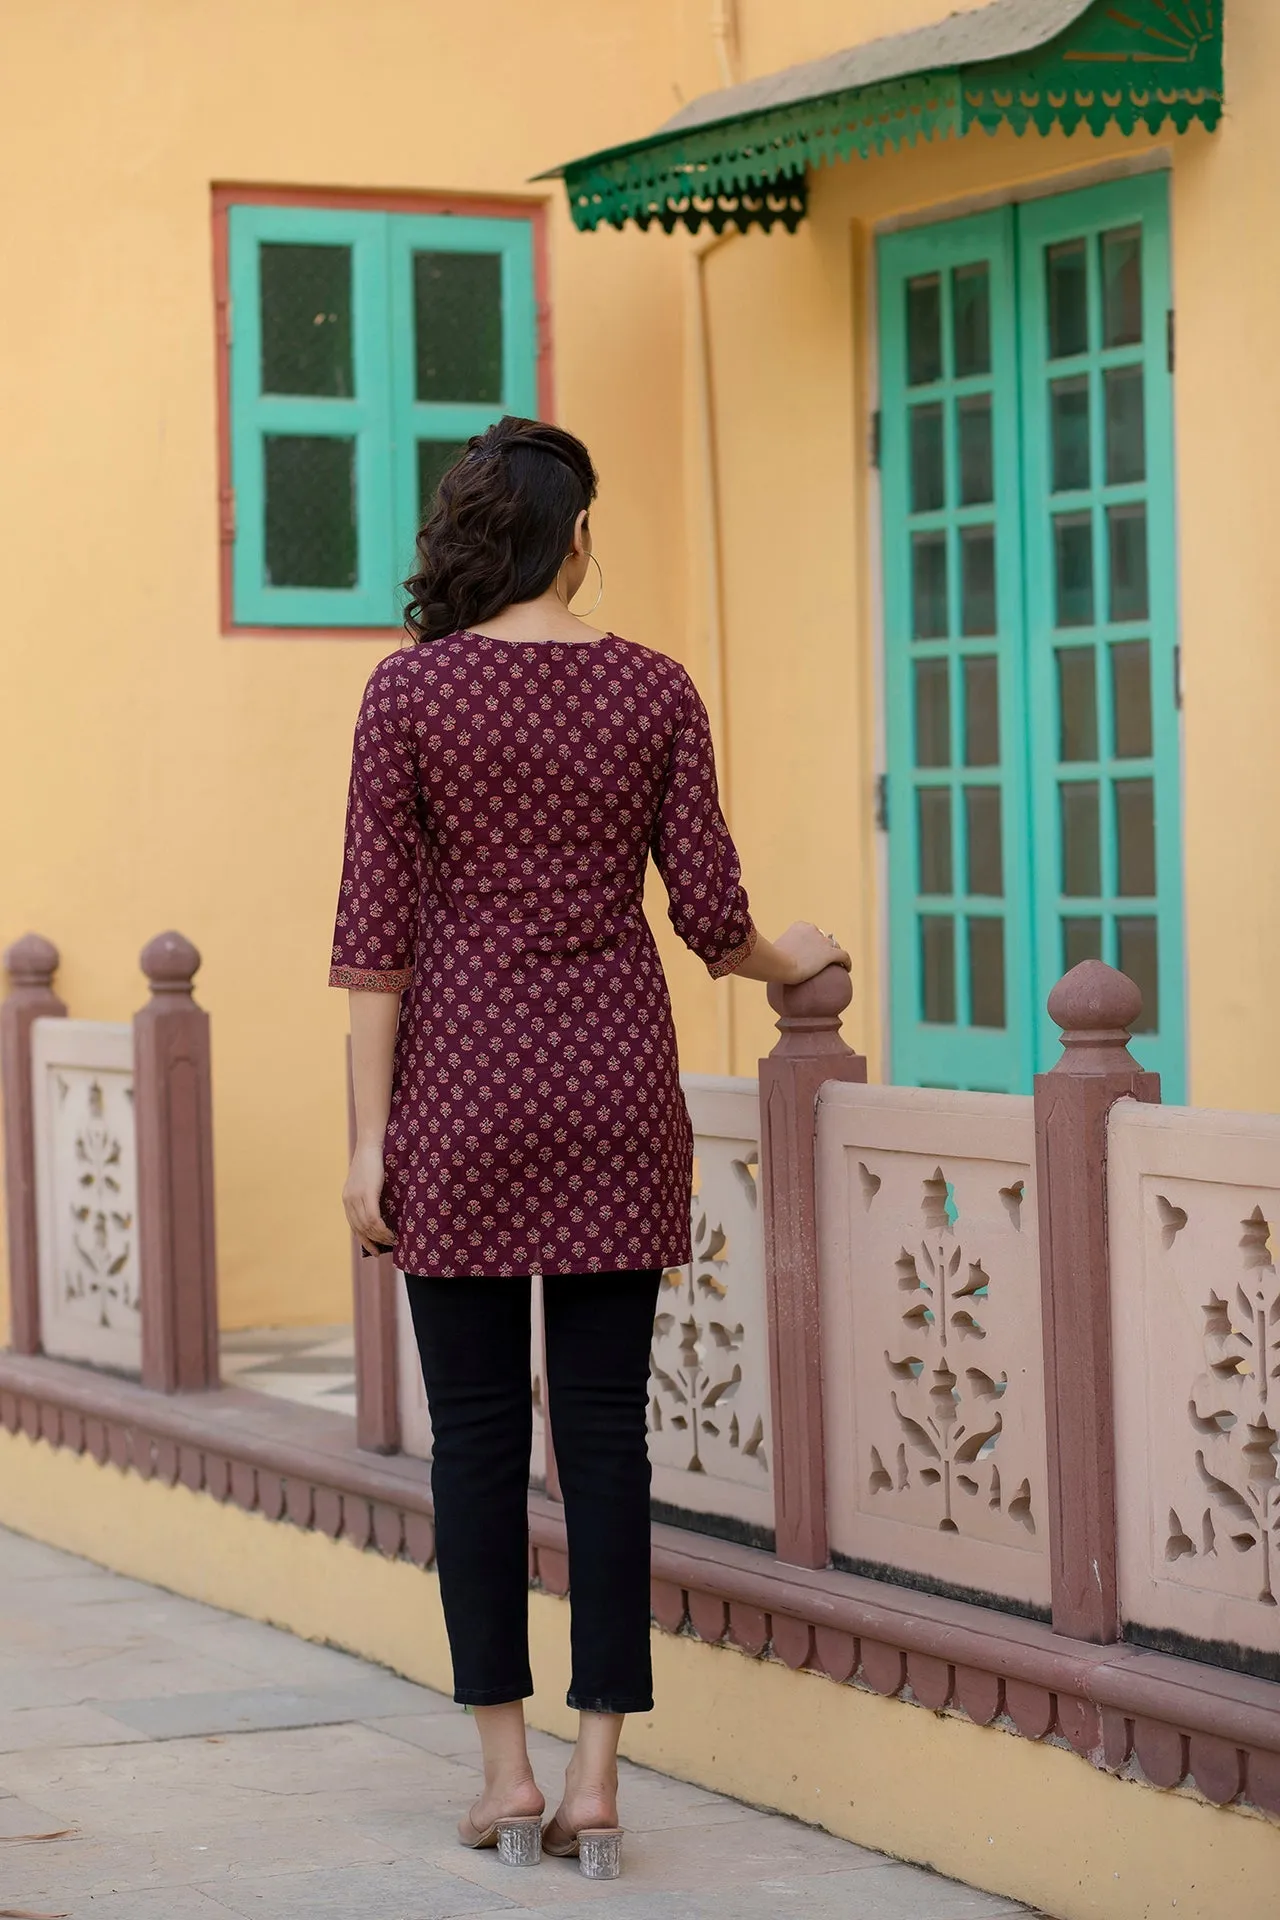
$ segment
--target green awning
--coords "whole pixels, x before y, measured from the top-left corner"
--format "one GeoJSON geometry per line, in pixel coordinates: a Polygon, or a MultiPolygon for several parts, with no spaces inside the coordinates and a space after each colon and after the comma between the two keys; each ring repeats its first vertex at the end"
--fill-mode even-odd
{"type": "Polygon", "coordinates": [[[1072,131],[1082,123],[1098,134],[1113,122],[1127,133],[1144,124],[1153,133],[1169,121],[1181,133],[1195,120],[1213,129],[1223,108],[1222,0],[993,0],[993,4],[914,31],[878,40],[698,98],[648,137],[577,159],[554,171],[564,178],[574,222],[581,229],[658,221],[663,227],[797,226],[806,212],[808,168],[981,127],[1072,131]]]}

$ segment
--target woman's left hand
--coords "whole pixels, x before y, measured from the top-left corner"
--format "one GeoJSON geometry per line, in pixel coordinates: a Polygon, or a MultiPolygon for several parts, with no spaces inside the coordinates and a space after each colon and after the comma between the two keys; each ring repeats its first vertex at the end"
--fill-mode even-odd
{"type": "Polygon", "coordinates": [[[357,1146],[342,1194],[344,1209],[351,1229],[365,1250],[374,1255],[385,1253],[394,1243],[395,1236],[382,1217],[381,1197],[384,1180],[384,1162],[381,1150],[371,1146],[357,1146]]]}

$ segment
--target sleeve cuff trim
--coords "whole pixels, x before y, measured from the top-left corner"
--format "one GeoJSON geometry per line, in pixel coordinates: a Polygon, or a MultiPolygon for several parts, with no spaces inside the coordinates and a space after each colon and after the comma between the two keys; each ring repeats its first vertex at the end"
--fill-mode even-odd
{"type": "Polygon", "coordinates": [[[363,991],[402,992],[411,984],[413,973],[412,968],[392,970],[371,970],[335,965],[330,970],[329,983],[331,987],[363,991]]]}
{"type": "Polygon", "coordinates": [[[751,954],[755,947],[758,937],[757,929],[751,924],[745,939],[728,953],[716,961],[707,963],[709,975],[715,980],[735,972],[751,954]]]}

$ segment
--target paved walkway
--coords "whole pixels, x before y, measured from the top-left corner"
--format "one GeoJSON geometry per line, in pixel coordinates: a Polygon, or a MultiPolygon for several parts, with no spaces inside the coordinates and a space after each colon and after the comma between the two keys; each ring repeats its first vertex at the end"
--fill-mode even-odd
{"type": "MultiPolygon", "coordinates": [[[[586,1882],[569,1861],[519,1871],[457,1847],[452,1824],[476,1790],[474,1727],[447,1699],[358,1660],[141,1584],[0,1530],[0,1915],[70,1916],[74,1920],[449,1920],[598,1920],[981,1920],[1028,1910],[777,1817],[630,1765],[624,1767],[622,1810],[628,1833],[624,1879],[608,1885],[586,1882]]],[[[533,1735],[535,1762],[549,1799],[557,1788],[567,1750],[559,1740],[533,1735]]]]}

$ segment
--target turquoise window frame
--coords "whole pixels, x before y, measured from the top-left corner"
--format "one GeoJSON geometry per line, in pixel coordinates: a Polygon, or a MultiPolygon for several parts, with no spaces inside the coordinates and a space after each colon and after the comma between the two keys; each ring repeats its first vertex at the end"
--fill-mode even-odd
{"type": "Polygon", "coordinates": [[[1095,913],[1103,921],[1102,959],[1119,967],[1118,921],[1128,914],[1155,917],[1159,952],[1159,1025],[1135,1036],[1134,1051],[1147,1069],[1161,1073],[1164,1099],[1177,1104],[1186,1098],[1184,907],[1173,380],[1170,364],[1171,264],[1167,174],[1163,172],[1029,202],[1018,209],[1031,765],[1039,968],[1036,1002],[1038,1067],[1045,1071],[1059,1055],[1058,1035],[1044,1008],[1047,995],[1063,970],[1063,917],[1095,913]],[[1048,246],[1082,238],[1087,241],[1090,350],[1053,367],[1089,377],[1093,484],[1077,494],[1053,495],[1047,390],[1050,373],[1045,258],[1048,246]],[[1139,346],[1102,348],[1099,237],[1129,227],[1142,231],[1143,338],[1139,346]],[[1142,366],[1145,410],[1145,481],[1109,486],[1102,472],[1105,431],[1102,376],[1109,367],[1142,366]],[[1063,776],[1100,783],[1101,893],[1088,899],[1065,896],[1062,887],[1058,785],[1063,776]],[[1120,899],[1112,782],[1121,778],[1154,781],[1156,893],[1143,901],[1120,899]],[[1096,621],[1087,627],[1056,628],[1051,516],[1074,508],[1092,516],[1096,621]],[[1149,641],[1152,753],[1120,761],[1107,747],[1113,740],[1112,681],[1105,659],[1111,644],[1137,638],[1149,641]],[[1108,506],[1146,502],[1149,613],[1142,621],[1114,623],[1109,618],[1108,506]],[[1096,647],[1097,761],[1060,762],[1055,652],[1075,642],[1096,647]]]}
{"type": "Polygon", "coordinates": [[[230,474],[234,505],[231,590],[233,626],[289,629],[394,628],[402,617],[399,584],[409,570],[418,523],[417,443],[420,438],[465,439],[507,413],[538,415],[537,322],[532,219],[416,213],[244,202],[228,207],[229,381],[230,474]],[[262,394],[260,389],[261,347],[259,249],[264,242],[349,245],[351,250],[354,399],[262,394]],[[265,581],[264,438],[271,433],[355,437],[357,577],[351,588],[279,587],[265,581]],[[502,261],[503,363],[501,400],[486,404],[424,405],[414,395],[412,256],[421,250],[496,253],[502,261]]]}
{"type": "MultiPolygon", "coordinates": [[[[1185,979],[1173,396],[1168,352],[1171,273],[1167,177],[1161,172],[885,235],[878,248],[889,923],[891,1073],[896,1082],[1022,1092],[1059,1057],[1058,1036],[1044,1009],[1049,992],[1064,970],[1063,914],[1095,915],[1103,921],[1102,958],[1118,966],[1118,920],[1129,914],[1156,918],[1160,959],[1160,1025],[1135,1040],[1138,1058],[1162,1075],[1166,1099],[1180,1102],[1186,1094],[1185,979]],[[919,918],[923,909],[955,917],[958,1013],[966,1002],[964,919],[976,903],[922,894],[916,807],[921,786],[949,783],[957,794],[970,777],[961,767],[959,684],[952,669],[950,768],[927,772],[915,767],[912,664],[919,657],[989,651],[989,643],[958,640],[956,536],[971,510],[953,508],[954,426],[947,429],[948,509],[912,514],[908,407],[934,396],[947,400],[967,383],[907,388],[906,282],[977,260],[991,265],[997,573],[1006,930],[1006,1032],[924,1022],[919,918]],[[1045,248],[1082,237],[1089,243],[1092,331],[1089,354],[1049,366],[1045,248]],[[1143,239],[1143,337],[1140,346],[1101,348],[1098,237],[1105,232],[1139,226],[1143,239]],[[1102,471],[1102,376],[1111,364],[1141,364],[1145,375],[1146,479],[1111,487],[1102,471]],[[1089,373],[1093,482],[1080,496],[1052,494],[1048,382],[1065,371],[1089,373]],[[1098,778],[1102,787],[1102,892],[1096,901],[1064,897],[1058,787],[1063,778],[1098,778]],[[1149,610],[1142,623],[1108,624],[1105,510],[1141,500],[1147,505],[1149,610]],[[1106,757],[1112,731],[1107,647],[1139,636],[1150,642],[1152,753],[1142,760],[1106,757]],[[1051,521],[1068,508],[1093,515],[1098,620],[1088,628],[1056,627],[1051,521]],[[1144,902],[1118,898],[1114,778],[1152,779],[1155,795],[1157,892],[1144,902]],[[1060,764],[1056,652],[1075,641],[1095,646],[1100,762],[1060,764]],[[937,524],[951,542],[949,641],[925,644],[912,639],[911,533],[937,524]]],[[[953,874],[960,886],[964,854],[960,803],[953,802],[953,874]]]]}
{"type": "Polygon", "coordinates": [[[898,1083],[1000,1090],[1027,1082],[1030,1074],[1030,911],[1025,758],[1020,749],[1024,692],[1016,341],[1013,328],[1015,269],[1012,208],[1005,208],[924,229],[910,229],[884,237],[880,245],[883,549],[893,1077],[898,1083]],[[963,1017],[970,1002],[967,921],[998,911],[1004,915],[1005,1027],[977,1027],[965,1018],[950,1026],[925,1021],[920,918],[930,912],[950,917],[955,928],[956,1008],[963,1017]],[[956,380],[950,369],[951,270],[986,261],[990,271],[991,372],[956,380]],[[1001,790],[1003,905],[965,894],[964,790],[972,785],[1001,790]],[[905,308],[908,281],[937,272],[942,278],[945,378],[930,385],[907,387],[905,308]],[[961,638],[959,536],[964,526],[990,523],[996,527],[996,636],[961,638]],[[968,769],[964,764],[962,662],[977,655],[998,660],[1001,755],[999,765],[968,769]],[[958,506],[956,400],[988,390],[992,394],[994,504],[958,506]],[[948,549],[948,640],[935,642],[913,639],[912,534],[945,529],[948,549]],[[945,405],[946,509],[912,513],[909,432],[909,407],[936,400],[945,405]],[[935,771],[916,767],[913,677],[917,660],[949,661],[950,765],[935,771]],[[915,814],[922,788],[945,786],[952,792],[952,892],[941,896],[921,892],[915,814]]]}

